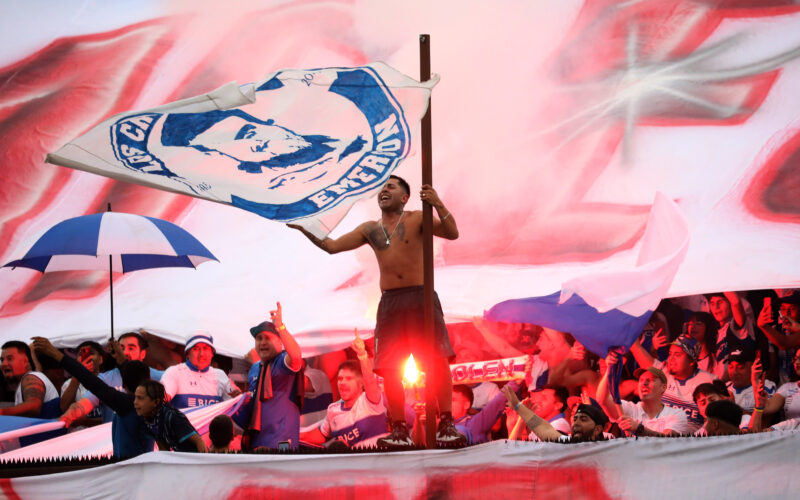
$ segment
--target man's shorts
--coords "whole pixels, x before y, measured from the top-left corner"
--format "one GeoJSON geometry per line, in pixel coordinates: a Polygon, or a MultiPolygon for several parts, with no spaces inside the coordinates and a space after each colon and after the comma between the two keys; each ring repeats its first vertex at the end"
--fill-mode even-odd
{"type": "Polygon", "coordinates": [[[434,339],[428,339],[423,335],[424,293],[424,286],[414,286],[383,291],[379,305],[374,338],[376,354],[374,368],[377,373],[387,372],[393,370],[402,370],[409,355],[413,354],[418,363],[430,354],[452,360],[455,354],[450,342],[438,296],[434,292],[434,339]]]}

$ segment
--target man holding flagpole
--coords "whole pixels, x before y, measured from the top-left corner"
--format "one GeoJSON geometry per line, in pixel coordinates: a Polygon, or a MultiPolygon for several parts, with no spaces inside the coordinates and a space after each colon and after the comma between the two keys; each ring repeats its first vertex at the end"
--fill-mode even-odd
{"type": "MultiPolygon", "coordinates": [[[[378,441],[378,445],[393,449],[409,448],[413,446],[404,417],[404,393],[402,383],[403,364],[410,354],[425,361],[424,366],[429,373],[429,380],[442,381],[435,389],[440,415],[436,438],[438,444],[455,445],[466,443],[466,438],[456,430],[451,413],[452,389],[449,361],[454,355],[447,332],[440,303],[436,297],[434,340],[425,339],[423,333],[423,305],[422,212],[403,210],[410,196],[409,184],[400,177],[392,175],[378,194],[378,203],[382,213],[380,220],[364,222],[352,231],[336,239],[326,238],[320,239],[298,225],[288,225],[300,231],[318,247],[330,254],[353,250],[367,243],[371,246],[378,262],[382,295],[378,308],[375,332],[375,371],[384,377],[392,428],[391,435],[378,441]]],[[[435,208],[438,216],[433,225],[433,235],[452,240],[458,238],[458,229],[453,216],[430,185],[423,185],[420,192],[421,200],[435,208]]]]}

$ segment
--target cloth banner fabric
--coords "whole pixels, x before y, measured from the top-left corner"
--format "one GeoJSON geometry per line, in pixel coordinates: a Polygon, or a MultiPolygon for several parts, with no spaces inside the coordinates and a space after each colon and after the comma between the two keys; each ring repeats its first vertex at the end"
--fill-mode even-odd
{"type": "Polygon", "coordinates": [[[800,432],[781,431],[751,435],[703,438],[654,438],[620,439],[597,443],[569,444],[497,441],[464,449],[334,455],[226,455],[155,452],[112,465],[66,473],[0,480],[0,488],[9,497],[24,500],[106,498],[216,498],[229,500],[252,498],[294,499],[323,496],[327,499],[352,498],[392,499],[457,498],[461,499],[510,498],[640,498],[672,500],[679,498],[737,498],[760,499],[795,498],[800,484],[797,470],[800,465],[800,432]]]}
{"type": "Polygon", "coordinates": [[[576,278],[564,284],[561,292],[545,296],[505,301],[492,307],[486,314],[487,319],[498,321],[532,323],[570,333],[587,348],[603,358],[610,348],[617,346],[629,347],[641,333],[651,314],[666,293],[689,247],[688,224],[677,205],[661,193],[657,193],[646,228],[635,266],[627,270],[602,271],[576,278]]]}
{"type": "Polygon", "coordinates": [[[430,93],[438,78],[420,84],[381,62],[359,67],[276,71],[260,81],[245,85],[230,83],[206,94],[140,111],[117,114],[48,156],[48,162],[131,182],[236,206],[270,219],[302,225],[321,238],[328,234],[357,199],[374,194],[411,150],[414,130],[427,109],[430,93]]]}
{"type": "MultiPolygon", "coordinates": [[[[111,422],[109,422],[51,439],[0,454],[0,460],[17,459],[29,459],[57,457],[109,456],[114,453],[111,437],[111,422]]],[[[243,394],[232,399],[211,405],[183,410],[199,434],[204,437],[208,432],[208,426],[214,417],[221,414],[231,415],[237,411],[243,402],[243,394]]],[[[55,424],[63,428],[63,423],[50,421],[33,427],[29,431],[47,432],[51,430],[55,424]]]]}
{"type": "Polygon", "coordinates": [[[25,446],[59,436],[65,433],[63,422],[45,419],[11,416],[0,416],[0,454],[25,446]]]}

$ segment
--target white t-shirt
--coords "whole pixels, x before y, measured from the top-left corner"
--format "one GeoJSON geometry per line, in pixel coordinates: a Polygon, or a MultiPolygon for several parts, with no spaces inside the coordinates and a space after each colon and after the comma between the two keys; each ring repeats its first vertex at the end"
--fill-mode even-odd
{"type": "Polygon", "coordinates": [[[161,381],[167,394],[171,396],[170,404],[176,408],[183,408],[203,406],[216,403],[230,398],[231,387],[229,378],[222,370],[211,367],[202,372],[191,369],[185,362],[169,367],[163,374],[161,381]]]}
{"type": "Polygon", "coordinates": [[[641,402],[637,403],[633,403],[622,399],[621,404],[623,414],[641,423],[649,430],[664,433],[669,430],[682,434],[690,434],[693,430],[689,424],[686,414],[683,410],[664,405],[660,413],[651,419],[644,410],[641,402]]]}
{"type": "MultiPolygon", "coordinates": [[[[755,407],[755,399],[752,384],[742,389],[738,389],[734,387],[732,382],[729,381],[726,385],[729,391],[734,395],[734,399],[737,405],[748,411],[752,411],[755,407]]],[[[776,390],[776,384],[770,380],[765,380],[765,390],[769,396],[773,395],[776,390]]]]}
{"type": "Polygon", "coordinates": [[[800,417],[800,391],[800,382],[790,382],[780,386],[777,390],[777,393],[782,395],[785,398],[784,409],[787,419],[792,419],[800,417]]]}
{"type": "MultiPolygon", "coordinates": [[[[76,402],[86,397],[87,394],[92,394],[80,383],[76,391],[74,401],[76,402]]],[[[99,406],[95,406],[92,410],[86,417],[89,418],[101,418],[101,409],[99,406]]],[[[61,391],[62,396],[71,382],[71,378],[65,381],[62,386],[61,391]]],[[[69,430],[72,431],[73,427],[69,430]]]]}
{"type": "Polygon", "coordinates": [[[696,373],[685,380],[680,380],[676,378],[671,374],[664,370],[664,363],[660,361],[656,361],[653,366],[664,371],[667,378],[667,387],[665,392],[662,397],[662,401],[665,405],[683,410],[685,412],[691,431],[699,429],[703,424],[703,419],[693,398],[693,393],[696,387],[703,383],[711,383],[715,378],[712,374],[698,369],[696,373]]]}
{"type": "Polygon", "coordinates": [[[364,392],[356,400],[351,408],[345,408],[343,400],[336,401],[328,407],[326,418],[320,423],[320,432],[327,438],[334,437],[342,441],[352,448],[375,446],[378,439],[388,435],[387,420],[387,412],[383,396],[377,404],[369,401],[364,392]]]}
{"type": "MultiPolygon", "coordinates": [[[[45,389],[42,408],[40,414],[35,417],[39,418],[57,418],[60,414],[60,395],[48,377],[42,373],[37,371],[28,371],[23,377],[30,375],[37,377],[43,382],[45,389]]],[[[15,393],[15,405],[23,404],[22,384],[20,381],[15,393]]]]}

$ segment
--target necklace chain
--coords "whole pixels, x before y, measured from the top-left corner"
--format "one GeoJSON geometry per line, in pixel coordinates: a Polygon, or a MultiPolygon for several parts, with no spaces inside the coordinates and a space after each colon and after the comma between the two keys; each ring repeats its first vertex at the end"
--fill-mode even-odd
{"type": "Polygon", "coordinates": [[[379,224],[386,238],[386,245],[390,245],[390,241],[395,232],[399,226],[405,213],[404,211],[403,211],[395,227],[391,233],[392,234],[388,234],[383,224],[383,217],[379,222],[379,224]]]}

